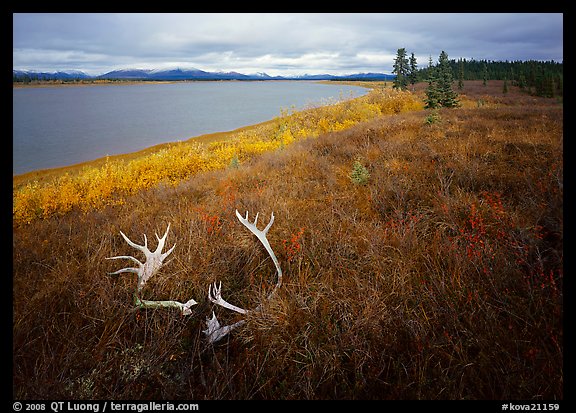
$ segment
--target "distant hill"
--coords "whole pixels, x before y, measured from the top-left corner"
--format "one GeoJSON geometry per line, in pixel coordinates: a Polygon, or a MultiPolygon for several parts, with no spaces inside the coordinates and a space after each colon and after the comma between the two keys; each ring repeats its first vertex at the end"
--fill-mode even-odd
{"type": "Polygon", "coordinates": [[[118,79],[148,79],[152,71],[151,70],[137,69],[123,69],[119,70],[112,71],[95,77],[101,79],[113,79],[111,78],[118,79]]]}
{"type": "Polygon", "coordinates": [[[363,80],[365,81],[370,80],[387,81],[391,81],[395,79],[395,75],[379,73],[358,73],[360,74],[345,75],[341,76],[337,76],[337,80],[363,80]]]}
{"type": "Polygon", "coordinates": [[[13,80],[63,80],[84,79],[88,79],[92,78],[91,76],[82,71],[75,70],[52,72],[40,72],[28,70],[13,70],[13,80]]]}
{"type": "Polygon", "coordinates": [[[156,69],[138,69],[129,68],[111,71],[97,76],[91,76],[81,71],[40,72],[20,70],[13,70],[13,81],[46,80],[99,79],[138,80],[164,80],[168,81],[181,80],[393,80],[396,76],[382,73],[360,73],[347,75],[313,74],[308,74],[293,76],[271,76],[262,72],[251,74],[243,74],[235,71],[225,72],[209,72],[194,68],[156,69]]]}

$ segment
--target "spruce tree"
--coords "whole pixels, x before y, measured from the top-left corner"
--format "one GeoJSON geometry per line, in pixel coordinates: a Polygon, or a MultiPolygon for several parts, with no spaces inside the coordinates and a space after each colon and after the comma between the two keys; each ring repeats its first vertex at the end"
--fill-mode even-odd
{"type": "Polygon", "coordinates": [[[521,72],[519,76],[518,85],[521,90],[524,90],[526,86],[526,80],[523,72],[521,72]]]}
{"type": "Polygon", "coordinates": [[[438,76],[437,80],[439,96],[439,102],[440,106],[450,108],[458,106],[457,94],[452,89],[452,84],[453,80],[452,75],[452,70],[450,66],[447,53],[443,50],[439,56],[438,69],[438,76]]]}
{"type": "Polygon", "coordinates": [[[411,56],[409,60],[409,76],[408,74],[409,81],[412,86],[412,89],[414,89],[414,86],[417,81],[418,77],[417,72],[417,61],[415,56],[414,53],[411,53],[411,56]]]}
{"type": "Polygon", "coordinates": [[[459,72],[458,89],[461,90],[462,90],[463,86],[464,74],[464,63],[461,58],[459,61],[459,72]]]}
{"type": "Polygon", "coordinates": [[[409,67],[409,63],[406,57],[406,52],[405,48],[401,48],[397,50],[397,55],[394,62],[392,73],[397,75],[394,81],[393,88],[404,90],[407,90],[409,67]]]}
{"type": "Polygon", "coordinates": [[[484,63],[483,68],[483,86],[487,86],[488,71],[486,63],[484,63]]]}
{"type": "Polygon", "coordinates": [[[432,57],[430,55],[429,60],[428,71],[428,86],[425,92],[426,96],[424,100],[426,109],[436,109],[439,105],[439,95],[437,86],[436,69],[433,65],[432,57]]]}

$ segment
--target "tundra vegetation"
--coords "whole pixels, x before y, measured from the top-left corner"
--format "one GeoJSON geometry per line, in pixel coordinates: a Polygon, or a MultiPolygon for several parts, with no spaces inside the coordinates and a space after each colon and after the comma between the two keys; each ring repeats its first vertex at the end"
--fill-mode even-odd
{"type": "Polygon", "coordinates": [[[287,111],[275,120],[222,141],[205,144],[177,143],[141,158],[105,162],[101,165],[14,185],[13,198],[13,397],[17,399],[470,399],[563,399],[563,106],[554,98],[531,96],[512,84],[503,95],[503,81],[463,80],[458,107],[422,110],[426,82],[416,83],[413,93],[377,85],[364,97],[299,112],[287,111]],[[132,298],[136,280],[134,274],[109,274],[118,270],[118,262],[105,258],[137,254],[120,234],[141,245],[143,234],[166,233],[166,246],[175,246],[157,276],[150,278],[141,293],[141,300],[196,300],[186,317],[179,309],[135,307],[132,298]],[[282,269],[283,283],[270,300],[263,300],[274,288],[276,269],[271,257],[235,216],[235,209],[277,218],[267,237],[282,269]],[[223,325],[245,320],[242,326],[211,345],[201,331],[213,310],[223,325]],[[218,281],[225,285],[226,299],[242,308],[261,308],[241,315],[213,305],[206,288],[218,281]]]}

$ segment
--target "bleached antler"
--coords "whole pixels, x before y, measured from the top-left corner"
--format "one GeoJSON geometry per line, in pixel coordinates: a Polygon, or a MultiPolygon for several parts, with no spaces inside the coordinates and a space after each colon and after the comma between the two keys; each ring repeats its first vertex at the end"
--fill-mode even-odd
{"type": "Polygon", "coordinates": [[[208,294],[209,300],[216,304],[242,314],[246,314],[247,310],[243,309],[231,304],[224,300],[221,296],[221,281],[217,286],[216,281],[213,285],[209,286],[209,290],[208,294]],[[213,291],[212,289],[213,286],[213,291]]]}
{"type": "Polygon", "coordinates": [[[108,259],[129,259],[138,264],[138,268],[125,268],[109,274],[118,274],[126,272],[132,272],[138,274],[138,282],[137,289],[139,293],[145,284],[161,267],[165,258],[169,256],[175,248],[176,244],[169,250],[165,253],[161,253],[161,251],[164,247],[167,235],[170,228],[170,224],[168,224],[167,230],[162,238],[155,234],[158,241],[158,245],[155,251],[151,252],[148,248],[146,235],[144,233],[144,245],[139,245],[133,242],[120,230],[121,235],[130,246],[140,251],[145,255],[146,261],[144,264],[132,256],[118,256],[107,258],[108,259]]]}
{"type": "Polygon", "coordinates": [[[120,230],[120,233],[126,242],[132,247],[140,251],[145,255],[146,261],[143,263],[131,256],[120,256],[110,257],[106,259],[129,259],[136,263],[138,267],[130,267],[124,268],[109,274],[111,275],[129,272],[138,274],[138,280],[137,287],[134,294],[134,301],[136,306],[144,308],[158,308],[175,307],[180,309],[183,315],[187,315],[191,314],[190,308],[198,302],[192,299],[184,303],[170,300],[166,301],[159,301],[141,300],[139,294],[146,283],[152,276],[156,274],[161,267],[164,261],[173,251],[176,245],[172,246],[167,252],[162,253],[170,227],[169,223],[166,231],[161,238],[155,234],[158,241],[158,245],[155,251],[151,252],[148,248],[146,235],[144,233],[144,245],[140,245],[133,242],[120,230]]]}
{"type": "MultiPolygon", "coordinates": [[[[162,253],[170,227],[169,223],[166,231],[162,237],[157,236],[158,245],[155,251],[151,252],[148,248],[147,238],[144,233],[144,245],[140,245],[133,242],[122,232],[120,233],[126,242],[132,247],[142,252],[146,259],[144,263],[131,256],[114,256],[106,259],[129,259],[138,265],[124,268],[109,274],[134,273],[138,275],[138,282],[134,294],[134,301],[136,306],[142,308],[178,308],[183,315],[190,315],[192,306],[198,303],[192,299],[184,303],[172,300],[160,301],[144,300],[140,298],[140,293],[147,281],[159,271],[164,261],[175,249],[176,244],[166,252],[162,253]]],[[[274,214],[272,213],[270,221],[262,231],[257,228],[258,213],[252,224],[248,219],[248,211],[244,218],[236,210],[236,215],[241,223],[253,233],[263,245],[273,261],[277,271],[277,283],[266,299],[271,299],[282,283],[282,270],[266,236],[274,221],[274,214]]],[[[207,329],[202,331],[207,335],[208,343],[214,343],[227,335],[234,329],[246,323],[244,319],[222,327],[213,311],[212,318],[207,318],[207,329]]],[[[222,284],[215,282],[209,286],[208,297],[211,302],[215,304],[244,315],[252,311],[260,310],[262,303],[253,310],[246,310],[229,303],[221,296],[222,284]]]]}
{"type": "MultiPolygon", "coordinates": [[[[253,223],[248,222],[248,212],[246,212],[246,217],[242,217],[236,209],[236,215],[240,222],[246,227],[255,235],[265,248],[275,265],[277,272],[277,282],[274,288],[266,299],[271,299],[282,283],[282,271],[278,261],[266,237],[267,234],[274,221],[274,214],[272,213],[271,218],[264,230],[259,230],[256,225],[258,218],[258,212],[253,223]]],[[[241,320],[231,325],[225,326],[221,326],[213,312],[212,319],[207,319],[207,329],[203,331],[208,337],[209,343],[213,343],[219,340],[225,336],[235,328],[244,324],[246,320],[241,320]]],[[[242,314],[246,314],[251,310],[246,310],[233,305],[221,298],[221,281],[218,285],[215,283],[209,287],[208,297],[213,303],[237,312],[242,314]]],[[[260,305],[251,311],[258,311],[262,305],[260,305]]]]}
{"type": "Polygon", "coordinates": [[[258,230],[256,225],[258,218],[259,213],[257,213],[253,224],[248,221],[248,212],[246,212],[246,216],[244,219],[236,209],[236,215],[240,222],[252,232],[259,240],[265,248],[275,265],[277,270],[277,275],[278,279],[275,287],[270,294],[268,298],[271,298],[277,289],[281,286],[282,282],[282,271],[278,261],[266,237],[267,234],[274,221],[275,217],[273,211],[270,220],[266,227],[262,231],[258,230]]]}
{"type": "Polygon", "coordinates": [[[206,318],[207,325],[207,329],[202,331],[207,335],[209,343],[214,343],[221,339],[229,333],[235,328],[245,324],[246,320],[241,320],[233,324],[226,326],[221,326],[213,311],[212,318],[206,318]]]}

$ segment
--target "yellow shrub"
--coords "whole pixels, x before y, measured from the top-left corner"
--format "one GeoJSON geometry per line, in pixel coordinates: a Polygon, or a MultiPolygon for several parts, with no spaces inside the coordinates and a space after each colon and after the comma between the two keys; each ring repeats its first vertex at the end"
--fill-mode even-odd
{"type": "Polygon", "coordinates": [[[40,216],[42,212],[40,201],[40,187],[37,181],[26,185],[13,194],[13,218],[15,222],[29,223],[34,219],[40,216]]]}

